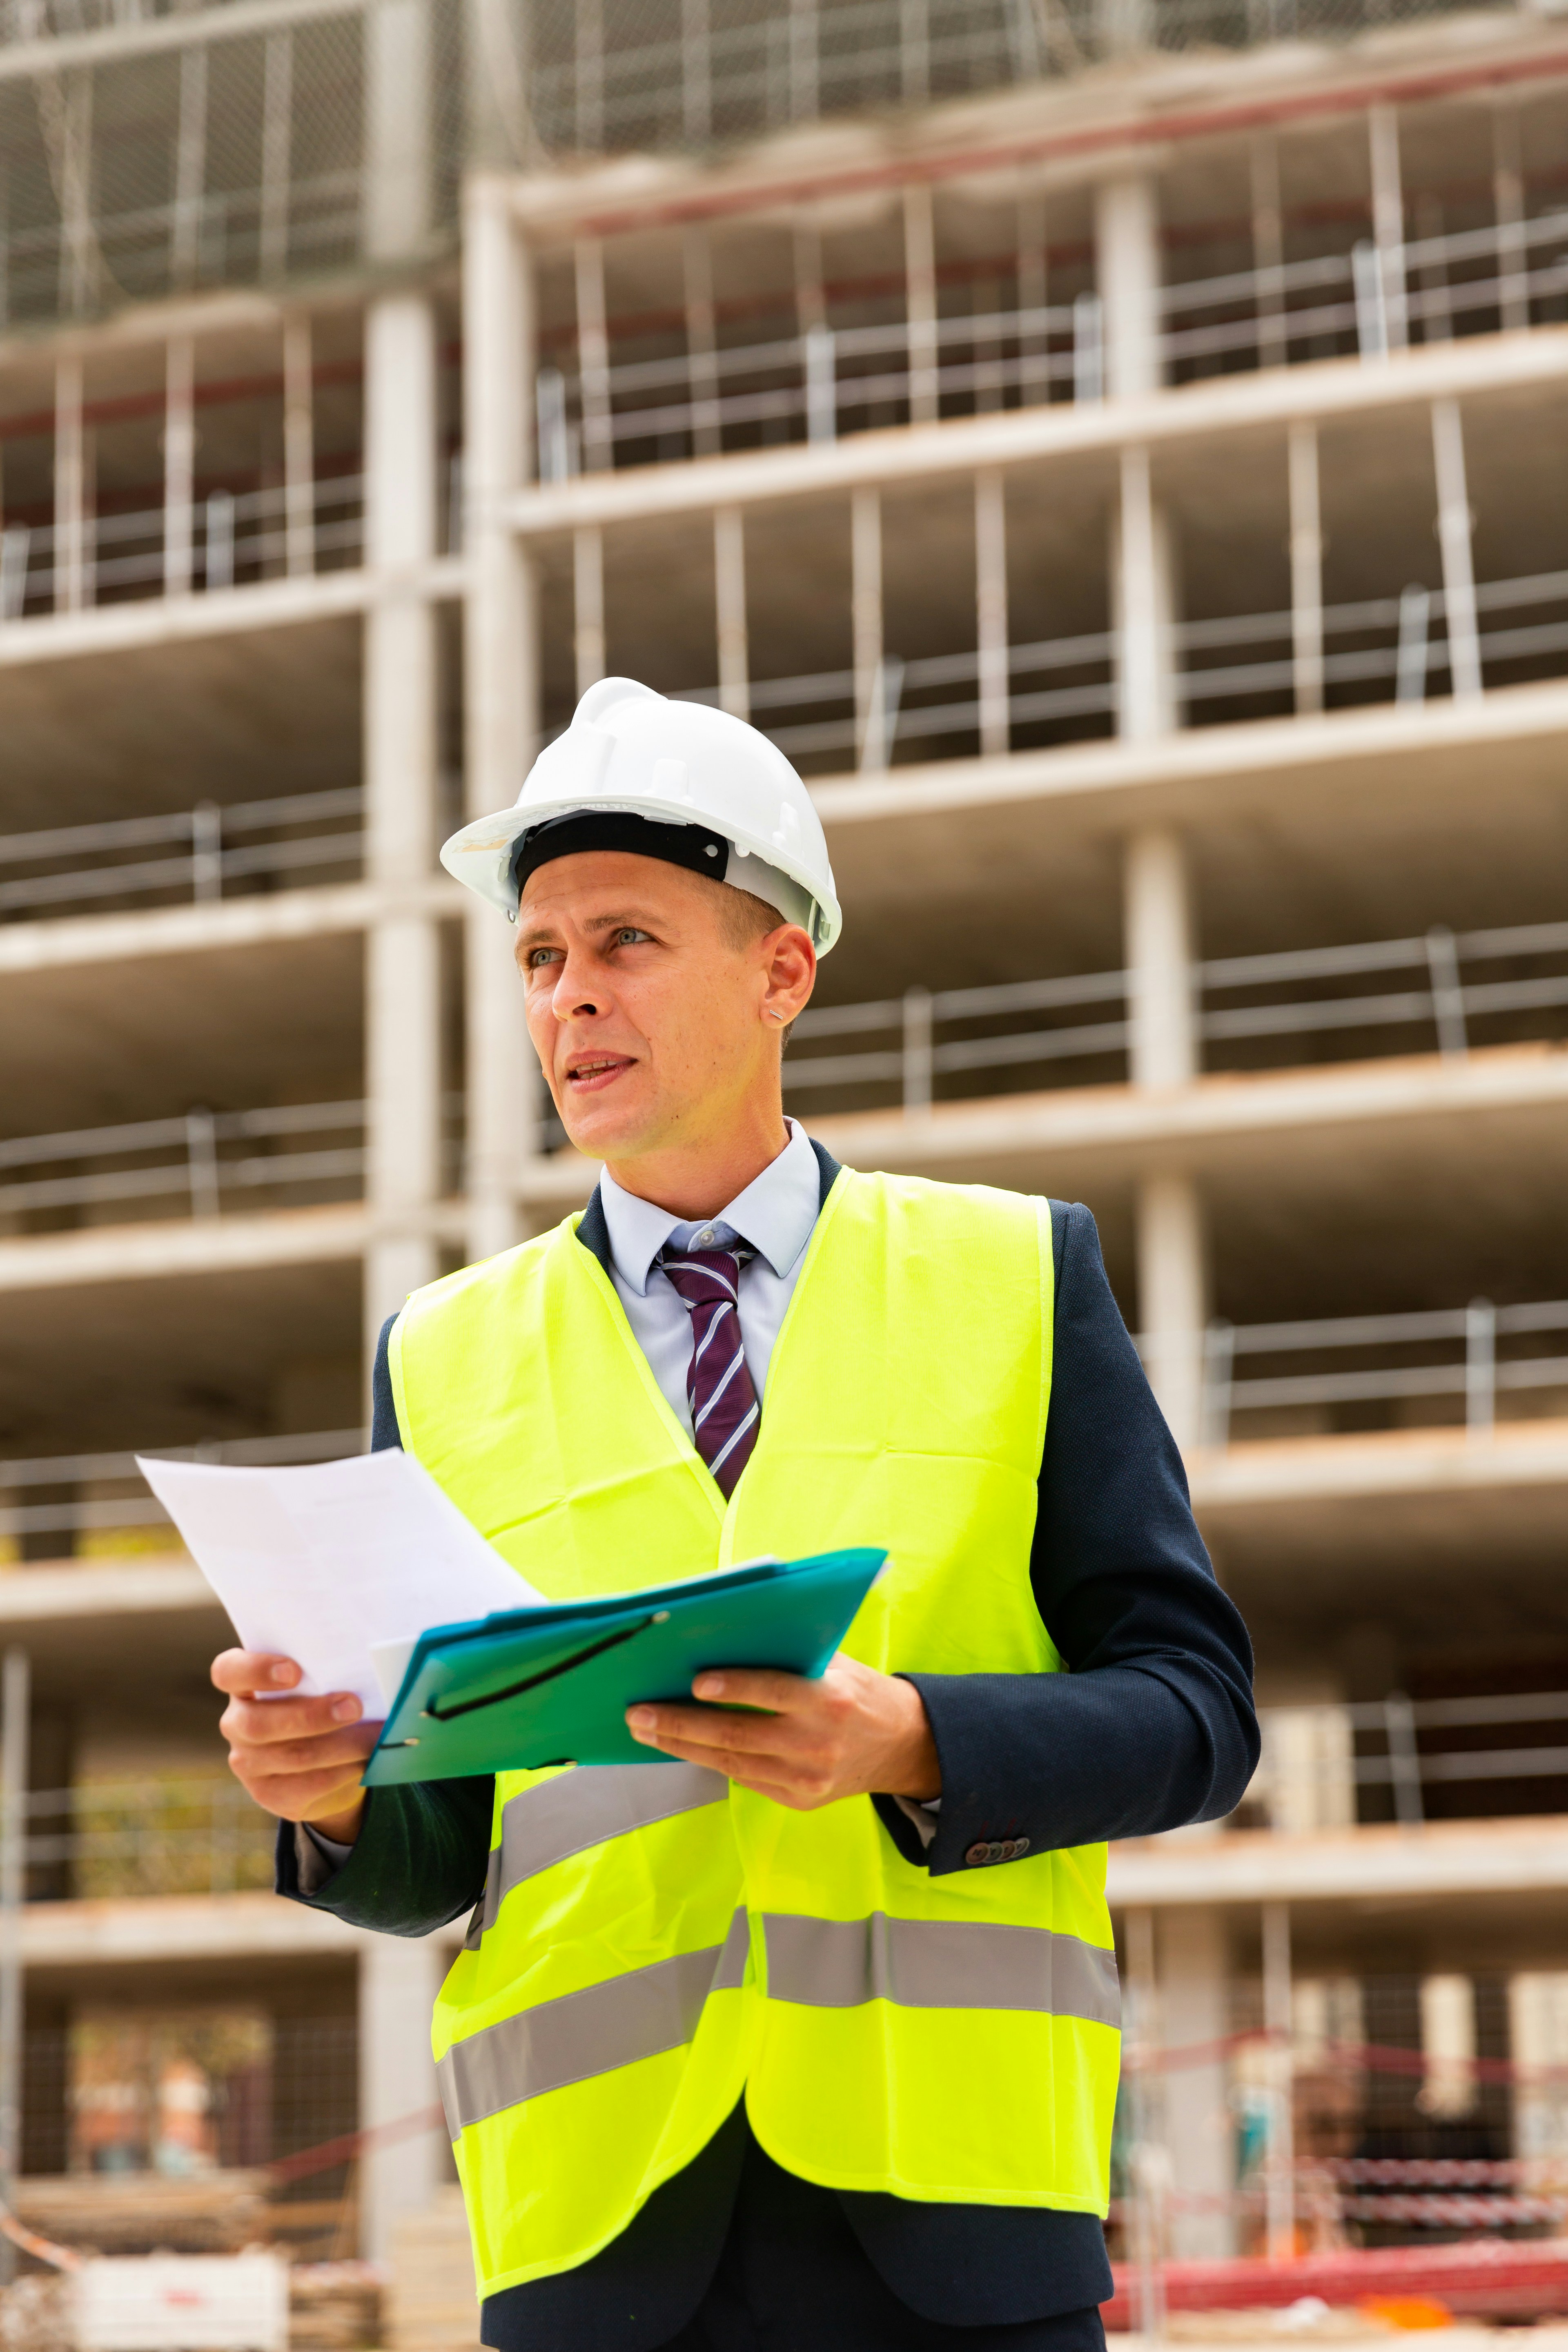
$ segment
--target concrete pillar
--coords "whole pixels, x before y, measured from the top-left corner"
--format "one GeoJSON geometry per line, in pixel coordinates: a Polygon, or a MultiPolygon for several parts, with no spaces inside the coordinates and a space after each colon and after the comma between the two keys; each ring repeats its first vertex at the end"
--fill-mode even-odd
{"type": "Polygon", "coordinates": [[[1121,453],[1120,496],[1111,531],[1110,569],[1119,736],[1127,740],[1152,740],[1171,731],[1179,720],[1179,687],[1175,642],[1176,591],[1173,540],[1167,518],[1154,502],[1149,452],[1133,446],[1121,453]]]}
{"type": "Polygon", "coordinates": [[[1419,1994],[1425,2075],[1417,2104],[1425,2115],[1437,2119],[1456,2121],[1471,2113],[1477,2104],[1475,1986],[1468,1976],[1432,1975],[1421,1979],[1419,1994]]]}
{"type": "MultiPolygon", "coordinates": [[[[526,478],[534,349],[531,279],[503,177],[471,174],[465,191],[464,310],[468,583],[465,633],[466,803],[469,815],[486,814],[515,802],[536,746],[538,731],[538,636],[532,570],[504,514],[504,503],[526,478]]],[[[466,947],[468,1249],[472,1260],[492,1255],[519,1239],[516,1193],[519,1171],[532,1144],[537,1081],[510,929],[495,911],[476,902],[468,908],[466,947]]]]}
{"type": "Polygon", "coordinates": [[[1284,245],[1277,138],[1272,132],[1254,133],[1250,144],[1253,264],[1258,284],[1258,362],[1263,368],[1285,364],[1289,355],[1283,285],[1284,245]]]}
{"type": "Polygon", "coordinates": [[[579,698],[606,673],[606,657],[604,589],[603,536],[598,527],[581,527],[574,535],[574,643],[576,692],[579,698]]]}
{"type": "Polygon", "coordinates": [[[717,509],[714,518],[715,588],[718,667],[721,708],[743,720],[749,718],[749,659],[743,522],[741,509],[729,507],[717,509]]]}
{"type": "Polygon", "coordinates": [[[1521,110],[1518,104],[1503,100],[1493,111],[1494,209],[1498,237],[1500,322],[1505,331],[1527,329],[1530,324],[1528,274],[1530,251],[1523,238],[1526,212],[1522,159],[1521,110]]]}
{"type": "Polygon", "coordinates": [[[1275,1901],[1262,1906],[1261,1923],[1264,2024],[1268,2039],[1271,2099],[1266,2185],[1266,2246],[1271,2260],[1289,2260],[1296,2252],[1294,2077],[1291,1936],[1289,1906],[1275,1901]]]}
{"type": "Polygon", "coordinates": [[[1432,425],[1438,507],[1437,528],[1441,553],[1452,693],[1458,699],[1477,697],[1483,688],[1472,549],[1474,520],[1468,502],[1462,427],[1458,402],[1444,399],[1433,404],[1432,425]]]}
{"type": "MultiPolygon", "coordinates": [[[[1215,2204],[1190,2210],[1177,2201],[1171,2219],[1171,2252],[1176,2259],[1220,2259],[1237,2252],[1234,2214],[1227,2205],[1235,2188],[1233,2123],[1228,2103],[1227,2070],[1222,2053],[1168,2067],[1165,2079],[1164,2126],[1176,2199],[1215,2200],[1215,2204]]],[[[1227,1997],[1228,1959],[1222,1919],[1215,1910],[1182,1907],[1165,1910],[1159,1920],[1159,1985],[1162,2039],[1168,2053],[1222,2042],[1229,2029],[1227,1997]]]]}
{"type": "Polygon", "coordinates": [[[56,369],[54,474],[55,605],[58,612],[81,610],[86,603],[87,552],[86,549],[87,456],[84,422],[83,371],[80,357],[62,358],[56,369]]]}
{"type": "Polygon", "coordinates": [[[171,240],[171,277],[176,289],[186,291],[196,280],[199,261],[207,147],[208,53],[205,44],[194,44],[181,52],[178,117],[174,160],[174,195],[171,240]]]}
{"type": "Polygon", "coordinates": [[[918,183],[905,188],[903,203],[906,264],[906,290],[910,383],[910,416],[912,423],[935,421],[939,414],[939,349],[932,196],[929,184],[918,183]]]}
{"type": "Polygon", "coordinates": [[[1158,390],[1161,381],[1159,290],[1161,284],[1157,186],[1152,175],[1136,173],[1102,183],[1096,191],[1095,225],[1097,282],[1102,307],[1106,387],[1109,397],[1133,397],[1158,390]]]}
{"type": "MultiPolygon", "coordinates": [[[[603,247],[598,239],[583,239],[574,247],[580,399],[582,410],[583,465],[585,471],[612,468],[614,461],[609,373],[609,353],[603,247]]],[[[533,376],[531,358],[529,380],[533,376]]]]}
{"type": "Polygon", "coordinates": [[[288,267],[293,83],[293,27],[286,24],[267,35],[264,52],[262,113],[258,273],[263,283],[270,283],[283,277],[288,267]]]}
{"type": "Polygon", "coordinates": [[[975,533],[979,730],[982,756],[1004,755],[1010,748],[1010,679],[1008,601],[1004,481],[1000,470],[985,469],[975,479],[975,533]]]}
{"type": "MultiPolygon", "coordinates": [[[[1172,1090],[1191,1083],[1200,1067],[1193,922],[1186,862],[1178,835],[1152,827],[1128,841],[1124,871],[1124,958],[1128,979],[1131,1077],[1135,1087],[1172,1090]]],[[[1195,1184],[1185,1173],[1157,1169],[1141,1178],[1135,1205],[1140,1324],[1151,1382],[1179,1444],[1186,1451],[1199,1443],[1202,1423],[1203,1338],[1208,1310],[1202,1210],[1195,1184]]]]}
{"type": "Polygon", "coordinates": [[[1288,456],[1293,680],[1295,710],[1298,716],[1318,715],[1323,710],[1325,684],[1322,566],[1318,436],[1315,425],[1299,420],[1289,427],[1288,456]]]}
{"type": "Polygon", "coordinates": [[[287,317],[283,323],[284,440],[286,570],[290,576],[306,576],[314,571],[314,477],[313,377],[311,331],[309,315],[298,311],[287,317]]]}
{"type": "MultiPolygon", "coordinates": [[[[1128,841],[1124,872],[1124,930],[1132,1084],[1143,1089],[1173,1089],[1191,1083],[1200,1067],[1193,920],[1185,856],[1178,835],[1152,827],[1128,841]]],[[[1140,1325],[1151,1383],[1179,1445],[1186,1452],[1197,1444],[1202,1432],[1203,1336],[1209,1314],[1202,1206],[1194,1181],[1184,1172],[1165,1169],[1147,1171],[1138,1184],[1135,1211],[1140,1325]]]]}
{"type": "Polygon", "coordinates": [[[1133,1084],[1144,1088],[1168,1088],[1190,1084],[1199,1066],[1194,925],[1186,858],[1179,835],[1166,828],[1152,827],[1129,838],[1124,861],[1124,960],[1129,977],[1128,999],[1131,1033],[1131,1074],[1133,1084]]]}
{"type": "Polygon", "coordinates": [[[368,877],[386,895],[368,934],[366,983],[368,1198],[373,1228],[365,1271],[364,1319],[367,1349],[385,1316],[439,1271],[431,1213],[440,1189],[441,1070],[439,940],[436,919],[407,903],[429,877],[434,857],[437,772],[437,647],[435,613],[419,575],[434,556],[437,508],[437,334],[432,305],[423,295],[395,293],[374,301],[366,316],[366,558],[378,583],[364,623],[364,744],[368,877]]]}
{"type": "MultiPolygon", "coordinates": [[[[374,1936],[364,1940],[359,1962],[360,2126],[363,2131],[396,2122],[436,2102],[438,2095],[430,2049],[430,2017],[441,1974],[439,1950],[431,1940],[374,1936]]],[[[427,2206],[440,2178],[437,2130],[405,2136],[365,2153],[361,2161],[361,2242],[364,2259],[384,2262],[390,2254],[393,2232],[399,2220],[427,2206]]]]}
{"type": "Polygon", "coordinates": [[[710,231],[706,225],[686,228],[682,242],[688,358],[693,455],[717,454],[721,447],[711,248],[710,231]]]}
{"type": "MultiPolygon", "coordinates": [[[[406,901],[429,877],[434,855],[437,761],[437,652],[435,614],[420,577],[437,550],[437,336],[433,308],[425,295],[395,292],[371,302],[365,323],[365,563],[377,581],[363,627],[363,721],[368,878],[386,894],[366,940],[367,1199],[372,1221],[363,1298],[367,1364],[381,1321],[439,1270],[430,1219],[440,1174],[439,946],[436,924],[406,901]]],[[[431,191],[429,18],[426,0],[372,0],[365,16],[363,241],[370,257],[391,262],[422,252],[429,231],[431,191]]],[[[295,563],[306,561],[300,473],[306,449],[299,409],[308,402],[308,365],[295,338],[288,405],[295,411],[290,513],[295,563]]]]}
{"type": "Polygon", "coordinates": [[[1368,111],[1369,153],[1373,231],[1387,351],[1396,352],[1408,345],[1408,311],[1404,249],[1405,216],[1398,120],[1395,107],[1380,102],[1368,111]]]}
{"type": "Polygon", "coordinates": [[[1513,2086],[1514,2155],[1530,2168],[1520,2185],[1520,2193],[1552,2193],[1559,2179],[1564,2156],[1568,2154],[1568,2082],[1563,2064],[1568,2055],[1568,1975],[1558,1973],[1519,1973],[1509,1979],[1510,2053],[1514,2065],[1521,2071],[1513,2086]]]}
{"type": "Polygon", "coordinates": [[[1187,1454],[1199,1444],[1202,1428],[1204,1333],[1209,1313],[1202,1202],[1192,1177],[1176,1171],[1155,1171],[1140,1178],[1135,1200],[1135,1233],[1140,1322],[1146,1367],[1153,1391],[1179,1447],[1187,1454]]]}
{"type": "Polygon", "coordinates": [[[194,489],[195,436],[194,404],[195,343],[190,336],[172,337],[166,351],[165,372],[163,584],[165,595],[173,597],[190,593],[194,575],[194,489]]]}
{"type": "Polygon", "coordinates": [[[420,252],[429,234],[432,172],[429,97],[434,87],[427,0],[373,0],[365,11],[363,239],[367,254],[374,259],[396,259],[420,252]]]}
{"type": "Polygon", "coordinates": [[[862,769],[876,770],[888,765],[888,748],[885,739],[883,680],[884,647],[880,499],[873,486],[854,491],[851,500],[852,621],[858,762],[862,769]]]}

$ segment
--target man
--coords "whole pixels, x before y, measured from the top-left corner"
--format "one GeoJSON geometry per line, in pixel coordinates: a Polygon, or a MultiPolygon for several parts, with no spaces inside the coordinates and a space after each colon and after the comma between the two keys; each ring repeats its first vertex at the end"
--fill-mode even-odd
{"type": "Polygon", "coordinates": [[[893,1556],[822,1680],[731,1670],[699,1676],[691,1703],[630,1710],[648,1766],[532,1772],[363,1792],[358,1774],[376,1735],[352,1698],[288,1699],[293,1664],[230,1651],[215,1664],[235,1770],[282,1828],[279,1889],[365,1927],[416,1935],[475,1912],[436,2011],[438,2067],[473,2231],[486,2343],[503,2352],[886,2352],[942,2346],[1095,2352],[1110,2280],[1102,2241],[1118,2027],[1103,1843],[1231,1811],[1257,1761],[1248,1644],[1193,1526],[1181,1465],[1108,1290],[1089,1213],[1057,1202],[845,1171],[782,1114],[781,1047],[840,923],[825,844],[808,793],[779,752],[742,722],[612,679],[592,688],[510,810],[447,845],[447,866],[515,919],[530,1032],[567,1134],[605,1169],[583,1218],[416,1295],[382,1334],[372,1443],[409,1445],[493,1543],[549,1595],[634,1588],[752,1556],[873,1542],[893,1556]]]}

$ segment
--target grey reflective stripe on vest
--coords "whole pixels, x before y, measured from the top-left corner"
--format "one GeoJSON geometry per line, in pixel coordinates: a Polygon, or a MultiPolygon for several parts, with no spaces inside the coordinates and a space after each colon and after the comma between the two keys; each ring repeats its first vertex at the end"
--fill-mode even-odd
{"type": "Polygon", "coordinates": [[[712,1981],[713,1990],[740,1990],[743,1984],[747,1962],[750,1955],[750,1932],[748,1913],[743,1907],[736,1910],[731,1918],[712,1981]]]}
{"type": "Polygon", "coordinates": [[[500,1842],[490,1851],[485,1893],[465,1937],[465,1948],[475,1949],[494,1922],[503,1898],[519,1884],[560,1862],[612,1839],[686,1812],[728,1800],[730,1783],[723,1775],[701,1767],[673,1763],[574,1769],[517,1793],[502,1810],[500,1842]]]}
{"type": "Polygon", "coordinates": [[[436,2070],[449,2133],[455,2140],[465,2128],[534,2097],[685,2045],[695,2037],[709,1994],[742,1987],[749,1947],[747,1914],[736,1912],[722,1944],[689,1952],[527,2009],[452,2045],[436,2070]]]}
{"type": "Polygon", "coordinates": [[[1114,1953],[1068,1935],[1012,1924],[904,1919],[877,1913],[858,1921],[834,1922],[799,1915],[764,1914],[768,1998],[773,2000],[816,2008],[852,2008],[877,1999],[912,2008],[999,2009],[1079,2018],[1116,2028],[1120,2023],[1119,1983],[1114,1953]]]}

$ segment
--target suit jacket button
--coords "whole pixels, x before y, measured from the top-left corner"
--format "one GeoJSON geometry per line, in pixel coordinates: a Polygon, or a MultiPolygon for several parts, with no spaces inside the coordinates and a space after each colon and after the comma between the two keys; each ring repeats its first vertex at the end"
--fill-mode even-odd
{"type": "Polygon", "coordinates": [[[1002,1842],[1000,1858],[1005,1861],[1009,1861],[1014,1858],[1016,1851],[1016,1845],[1014,1840],[1009,1839],[1002,1842]]]}
{"type": "Polygon", "coordinates": [[[994,1840],[989,1843],[987,1850],[988,1861],[997,1862],[1005,1858],[1005,1849],[1002,1842],[994,1840]]]}
{"type": "Polygon", "coordinates": [[[1016,1838],[1014,1842],[1014,1852],[1015,1857],[1020,1857],[1026,1853],[1030,1849],[1031,1841],[1027,1836],[1016,1838]]]}
{"type": "Polygon", "coordinates": [[[992,1849],[986,1842],[982,1841],[972,1844],[965,1853],[965,1862],[974,1867],[986,1863],[991,1859],[992,1849]]]}

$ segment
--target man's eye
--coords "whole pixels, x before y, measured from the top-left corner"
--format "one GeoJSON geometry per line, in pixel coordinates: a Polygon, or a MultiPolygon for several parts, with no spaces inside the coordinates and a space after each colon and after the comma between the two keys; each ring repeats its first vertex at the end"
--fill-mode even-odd
{"type": "Polygon", "coordinates": [[[545,948],[536,948],[529,952],[527,959],[528,969],[532,970],[540,969],[550,963],[560,960],[560,950],[545,948]]]}
{"type": "Polygon", "coordinates": [[[635,927],[626,926],[617,929],[615,935],[615,942],[618,947],[647,940],[650,935],[635,927]]]}

